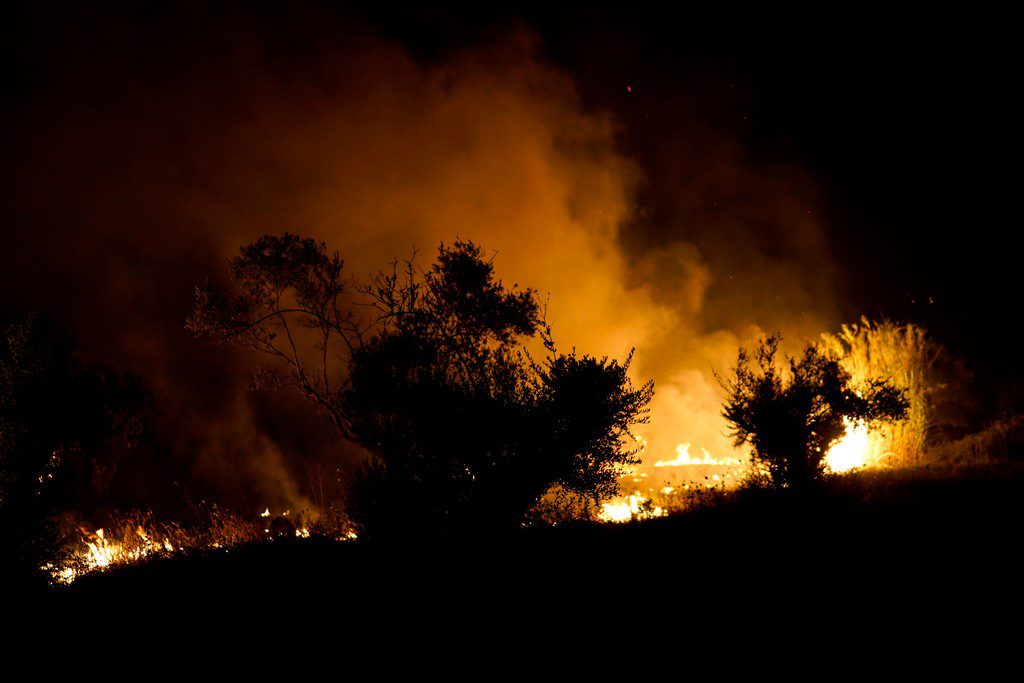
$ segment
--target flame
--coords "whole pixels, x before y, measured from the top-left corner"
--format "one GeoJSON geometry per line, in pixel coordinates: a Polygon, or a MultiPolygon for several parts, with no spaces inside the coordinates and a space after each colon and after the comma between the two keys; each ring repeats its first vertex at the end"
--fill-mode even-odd
{"type": "Polygon", "coordinates": [[[870,430],[868,425],[849,420],[844,418],[845,430],[843,437],[830,448],[825,458],[825,464],[828,469],[835,473],[847,472],[858,468],[883,466],[891,454],[885,447],[886,443],[885,435],[877,431],[870,430]]]}
{"type": "Polygon", "coordinates": [[[41,568],[47,572],[59,583],[69,584],[83,574],[95,571],[103,571],[111,566],[136,562],[148,557],[160,554],[169,554],[181,549],[175,547],[169,538],[156,539],[139,524],[121,541],[111,540],[103,527],[91,532],[81,529],[81,544],[70,562],[64,566],[46,565],[41,568]]]}
{"type": "MultiPolygon", "coordinates": [[[[683,481],[675,482],[662,481],[658,482],[650,481],[645,493],[638,489],[631,494],[622,495],[602,504],[597,516],[599,521],[609,523],[619,523],[667,516],[668,510],[686,507],[697,492],[721,489],[735,483],[738,468],[746,463],[745,459],[738,457],[715,457],[706,448],[701,448],[702,456],[690,455],[691,442],[682,442],[677,445],[675,458],[668,460],[659,460],[653,464],[655,468],[678,467],[705,468],[709,467],[728,468],[723,472],[716,473],[701,469],[683,475],[683,481]]],[[[635,468],[623,468],[620,472],[620,483],[642,484],[649,476],[647,472],[637,472],[635,468]]],[[[635,437],[643,451],[648,443],[641,437],[635,437]]]]}
{"type": "Polygon", "coordinates": [[[628,522],[634,519],[647,519],[664,516],[666,512],[663,507],[652,504],[650,499],[643,495],[639,490],[633,494],[617,498],[602,504],[601,510],[598,514],[598,519],[604,522],[610,522],[619,523],[628,522]]]}
{"type": "MultiPolygon", "coordinates": [[[[94,531],[78,528],[78,540],[70,543],[68,559],[59,565],[51,563],[41,567],[56,583],[69,584],[87,573],[104,571],[111,567],[139,562],[143,560],[189,550],[231,548],[244,543],[273,540],[278,537],[270,533],[267,522],[274,515],[267,507],[257,518],[246,520],[230,514],[212,515],[210,527],[188,532],[174,525],[157,525],[150,516],[143,516],[142,523],[130,522],[125,519],[112,525],[118,529],[111,533],[111,528],[98,528],[94,531]]],[[[316,534],[339,542],[356,540],[357,534],[347,523],[334,518],[325,524],[323,516],[317,524],[306,521],[304,513],[297,516],[294,532],[295,538],[306,539],[316,534]]],[[[288,518],[292,514],[289,509],[276,516],[288,518]]]]}
{"type": "Polygon", "coordinates": [[[845,472],[868,465],[871,459],[871,446],[870,437],[867,425],[854,422],[844,417],[845,431],[844,436],[830,448],[825,458],[825,464],[828,469],[835,473],[845,472]]]}
{"type": "Polygon", "coordinates": [[[691,456],[689,452],[691,445],[689,442],[681,443],[676,446],[676,457],[672,460],[660,460],[654,463],[654,467],[675,467],[696,465],[713,466],[733,466],[741,464],[741,459],[729,457],[720,458],[716,458],[711,455],[707,449],[702,448],[703,455],[699,457],[691,456]]]}

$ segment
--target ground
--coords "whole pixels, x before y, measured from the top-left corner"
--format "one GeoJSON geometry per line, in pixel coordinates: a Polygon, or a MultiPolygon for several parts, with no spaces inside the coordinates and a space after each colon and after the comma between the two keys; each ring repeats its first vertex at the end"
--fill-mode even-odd
{"type": "Polygon", "coordinates": [[[577,603],[605,604],[609,619],[618,620],[624,611],[650,617],[689,608],[700,609],[834,601],[866,593],[890,606],[911,605],[936,609],[952,601],[972,605],[975,593],[992,600],[1018,591],[1020,522],[1024,519],[1024,467],[1012,463],[955,469],[947,467],[857,473],[829,480],[819,491],[800,496],[783,493],[751,492],[729,496],[705,508],[640,523],[560,526],[486,538],[463,538],[401,546],[299,540],[261,544],[160,560],[84,577],[63,591],[73,596],[98,596],[170,604],[178,597],[312,604],[336,600],[350,611],[415,609],[424,614],[456,608],[495,611],[527,605],[555,609],[577,603]]]}

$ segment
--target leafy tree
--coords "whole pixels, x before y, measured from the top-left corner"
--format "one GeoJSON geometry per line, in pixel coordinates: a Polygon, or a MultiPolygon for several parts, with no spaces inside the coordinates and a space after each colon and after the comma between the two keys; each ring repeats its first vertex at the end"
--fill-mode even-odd
{"type": "Polygon", "coordinates": [[[188,324],[199,337],[243,345],[275,358],[285,371],[274,380],[292,386],[317,405],[343,437],[365,448],[372,456],[351,501],[351,514],[370,533],[387,535],[515,526],[552,485],[600,500],[614,493],[620,467],[636,462],[635,452],[627,447],[630,427],[644,421],[654,386],[632,387],[626,362],[557,352],[534,290],[505,289],[478,245],[464,241],[439,248],[436,262],[424,270],[410,260],[359,284],[343,280],[341,259],[314,240],[288,235],[262,237],[232,262],[231,270],[241,292],[235,295],[206,282],[197,291],[197,308],[188,324]],[[544,344],[547,357],[536,362],[525,348],[531,339],[544,344]]]}
{"type": "Polygon", "coordinates": [[[79,360],[69,337],[50,319],[34,314],[0,330],[0,522],[6,539],[14,538],[21,563],[36,562],[46,553],[47,518],[77,494],[79,481],[72,476],[72,471],[91,470],[89,478],[95,481],[107,477],[115,466],[109,452],[132,447],[142,435],[145,427],[141,411],[149,403],[149,395],[136,377],[121,377],[105,369],[88,366],[79,360]]]}
{"type": "Polygon", "coordinates": [[[873,423],[900,420],[906,416],[908,401],[904,392],[883,379],[874,379],[860,387],[852,387],[850,376],[837,359],[827,355],[816,346],[808,345],[801,356],[787,359],[788,374],[777,359],[780,336],[774,335],[760,342],[753,360],[744,349],[740,349],[736,366],[728,378],[720,380],[727,393],[722,414],[728,422],[737,447],[746,444],[751,447],[755,465],[765,471],[773,484],[780,487],[804,488],[822,476],[824,469],[824,459],[830,447],[844,435],[847,421],[873,423]]]}

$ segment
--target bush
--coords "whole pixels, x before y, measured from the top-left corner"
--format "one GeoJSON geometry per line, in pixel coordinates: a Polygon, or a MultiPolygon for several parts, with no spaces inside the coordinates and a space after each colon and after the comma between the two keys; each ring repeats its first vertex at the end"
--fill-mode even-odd
{"type": "Polygon", "coordinates": [[[197,289],[197,307],[188,324],[201,338],[247,346],[271,357],[284,372],[273,381],[290,385],[319,407],[341,437],[364,447],[371,456],[351,500],[351,515],[367,535],[436,534],[455,530],[515,528],[552,486],[598,500],[614,495],[620,468],[637,462],[629,429],[645,420],[654,385],[633,386],[628,375],[629,363],[557,351],[533,290],[505,289],[478,245],[464,241],[439,248],[436,263],[423,271],[411,259],[358,285],[343,279],[341,258],[313,240],[286,234],[282,237],[268,236],[244,248],[231,265],[239,294],[206,282],[197,289]],[[542,342],[547,355],[538,362],[526,350],[530,341],[542,342]]]}
{"type": "Polygon", "coordinates": [[[150,399],[138,378],[119,376],[103,368],[89,366],[81,361],[70,338],[54,321],[34,313],[0,331],[0,532],[14,550],[14,563],[23,571],[33,571],[53,553],[55,538],[49,519],[90,485],[101,488],[108,484],[110,473],[116,469],[115,456],[135,446],[145,430],[141,412],[150,399]]]}
{"type": "Polygon", "coordinates": [[[754,360],[750,358],[744,349],[740,349],[736,366],[728,378],[720,380],[727,393],[722,413],[730,426],[736,446],[751,446],[755,476],[761,474],[775,487],[805,488],[821,477],[824,471],[824,459],[830,447],[844,435],[847,423],[877,423],[904,419],[909,404],[904,392],[885,380],[875,379],[859,387],[853,387],[849,374],[836,359],[827,355],[816,346],[808,345],[800,357],[787,359],[786,367],[777,361],[780,336],[772,336],[760,342],[754,360]]]}

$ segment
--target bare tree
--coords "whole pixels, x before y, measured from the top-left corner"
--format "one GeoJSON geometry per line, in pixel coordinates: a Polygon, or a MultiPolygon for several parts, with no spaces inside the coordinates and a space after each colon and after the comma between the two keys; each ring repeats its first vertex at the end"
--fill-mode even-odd
{"type": "Polygon", "coordinates": [[[362,341],[366,329],[345,300],[351,285],[343,277],[343,262],[336,252],[328,254],[325,243],[287,233],[281,237],[268,235],[241,249],[241,254],[230,262],[231,274],[239,289],[235,295],[208,280],[196,287],[196,306],[186,325],[197,337],[246,347],[275,358],[285,374],[260,372],[262,381],[285,381],[314,403],[345,439],[356,440],[339,401],[337,387],[332,381],[332,362],[337,358],[347,358],[362,341]],[[311,333],[313,354],[300,347],[311,333]]]}

